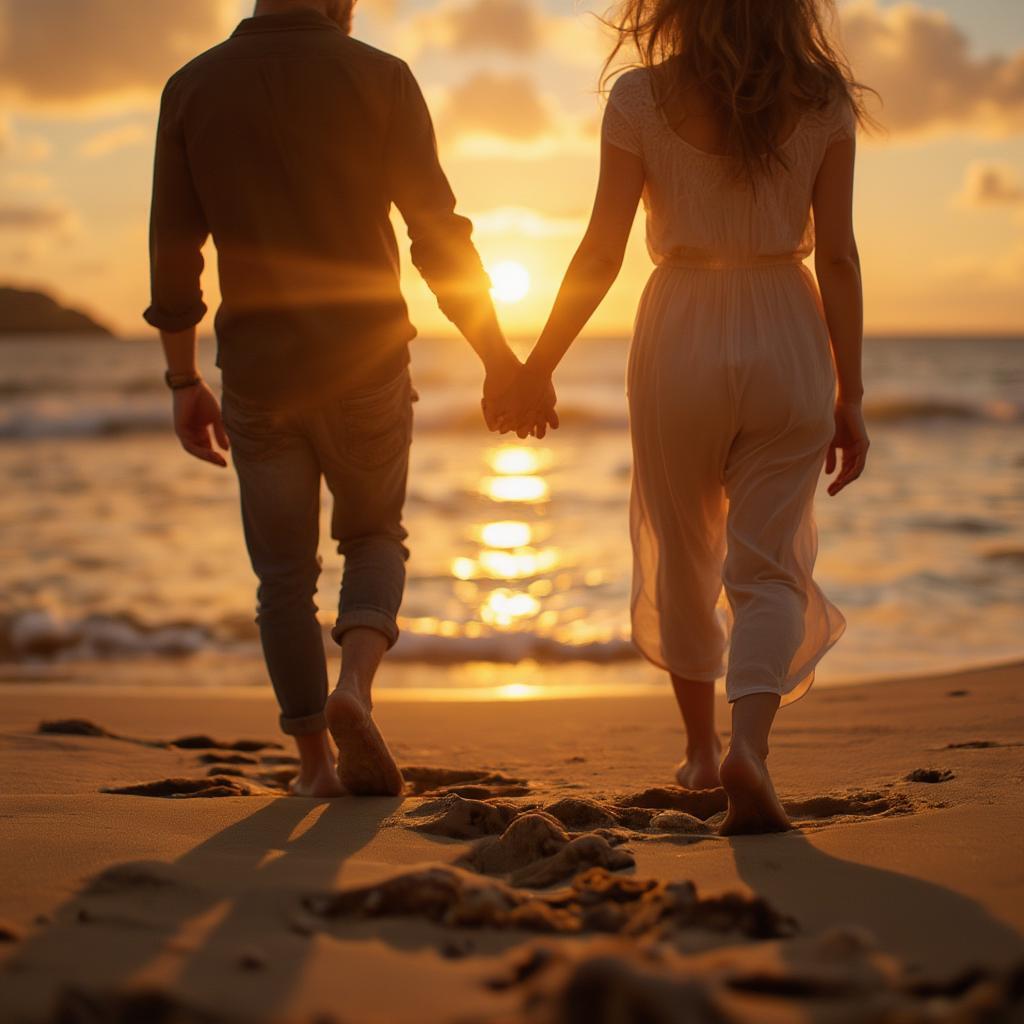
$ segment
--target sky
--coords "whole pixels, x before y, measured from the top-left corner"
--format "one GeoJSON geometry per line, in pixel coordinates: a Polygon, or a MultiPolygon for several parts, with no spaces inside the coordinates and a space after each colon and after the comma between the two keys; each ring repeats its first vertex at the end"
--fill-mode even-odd
{"type": "MultiPolygon", "coordinates": [[[[869,333],[1024,333],[1024,2],[1020,0],[848,0],[839,6],[842,37],[857,77],[880,91],[885,105],[872,107],[884,130],[859,142],[856,221],[865,282],[866,324],[869,333]]],[[[252,6],[236,0],[0,0],[0,283],[44,288],[131,336],[147,334],[140,316],[148,301],[147,225],[153,139],[160,90],[167,77],[190,57],[223,38],[252,6]]],[[[508,333],[525,338],[539,330],[587,220],[598,168],[599,72],[610,41],[586,0],[359,0],[354,36],[406,59],[419,79],[434,115],[441,157],[488,268],[512,261],[529,273],[530,288],[520,300],[497,302],[508,333]]],[[[595,335],[627,334],[650,265],[638,216],[622,275],[587,330],[595,335]]],[[[403,277],[413,319],[424,335],[452,332],[425,287],[407,265],[403,277]]],[[[211,261],[203,286],[213,306],[218,291],[211,261]]]]}

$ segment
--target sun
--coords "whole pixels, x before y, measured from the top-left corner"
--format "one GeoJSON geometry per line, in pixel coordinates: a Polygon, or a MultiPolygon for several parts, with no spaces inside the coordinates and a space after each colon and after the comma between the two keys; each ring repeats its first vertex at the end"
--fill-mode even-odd
{"type": "Polygon", "coordinates": [[[520,301],[528,294],[530,287],[530,274],[521,263],[509,260],[498,262],[488,271],[492,282],[491,295],[499,301],[506,303],[516,303],[520,301]]]}

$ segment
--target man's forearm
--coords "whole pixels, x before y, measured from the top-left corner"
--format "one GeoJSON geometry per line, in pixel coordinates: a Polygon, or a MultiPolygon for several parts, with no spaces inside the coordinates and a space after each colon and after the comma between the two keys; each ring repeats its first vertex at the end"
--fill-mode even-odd
{"type": "Polygon", "coordinates": [[[195,327],[191,327],[185,330],[177,332],[159,331],[165,355],[168,372],[172,375],[179,375],[198,374],[197,353],[197,333],[195,327]]]}
{"type": "Polygon", "coordinates": [[[485,294],[475,301],[466,302],[463,308],[454,308],[449,314],[454,324],[467,340],[487,370],[499,369],[516,359],[505,338],[488,295],[485,294]]]}

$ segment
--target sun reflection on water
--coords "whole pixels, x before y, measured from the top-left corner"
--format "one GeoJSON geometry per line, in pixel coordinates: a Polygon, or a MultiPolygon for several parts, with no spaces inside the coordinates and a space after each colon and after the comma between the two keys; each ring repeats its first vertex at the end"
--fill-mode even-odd
{"type": "Polygon", "coordinates": [[[480,540],[489,548],[496,549],[520,548],[528,546],[533,539],[534,531],[529,523],[518,521],[506,521],[490,522],[482,525],[478,531],[480,540]]]}

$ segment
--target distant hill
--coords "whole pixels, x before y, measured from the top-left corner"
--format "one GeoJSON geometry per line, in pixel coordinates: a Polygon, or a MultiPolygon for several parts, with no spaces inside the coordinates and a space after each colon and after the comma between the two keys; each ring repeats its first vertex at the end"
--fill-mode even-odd
{"type": "Polygon", "coordinates": [[[82,312],[62,306],[46,293],[0,286],[0,335],[27,334],[74,333],[112,337],[112,331],[82,312]]]}

